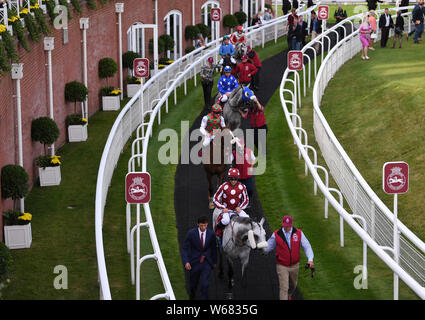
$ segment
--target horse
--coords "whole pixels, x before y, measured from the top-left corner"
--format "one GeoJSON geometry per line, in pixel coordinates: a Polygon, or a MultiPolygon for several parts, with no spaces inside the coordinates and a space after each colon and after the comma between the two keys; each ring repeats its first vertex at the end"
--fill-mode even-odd
{"type": "MultiPolygon", "coordinates": [[[[230,289],[234,286],[233,273],[233,262],[238,259],[240,260],[242,267],[242,278],[245,276],[251,250],[256,249],[262,250],[264,254],[268,245],[266,239],[266,233],[263,226],[265,219],[263,218],[258,222],[246,217],[240,217],[236,215],[233,215],[229,224],[223,229],[222,244],[219,250],[220,261],[219,262],[219,277],[223,277],[223,261],[225,257],[228,264],[228,288],[230,289]]],[[[215,231],[217,219],[221,212],[221,209],[216,208],[213,213],[213,217],[214,231],[215,231]]]]}
{"type": "Polygon", "coordinates": [[[240,62],[243,55],[247,53],[247,45],[244,43],[242,42],[238,42],[235,44],[234,57],[238,62],[240,62]]]}
{"type": "MultiPolygon", "coordinates": [[[[243,101],[242,96],[244,88],[244,85],[240,85],[232,91],[230,95],[228,100],[224,103],[223,110],[223,116],[226,124],[232,131],[240,127],[242,117],[246,118],[249,109],[253,108],[253,103],[251,100],[247,101],[243,101]]],[[[216,97],[216,104],[218,101],[218,97],[216,97]]]]}
{"type": "Polygon", "coordinates": [[[233,137],[228,127],[226,127],[216,132],[214,140],[211,141],[209,145],[209,153],[203,153],[203,158],[208,157],[209,163],[204,162],[204,168],[207,176],[208,182],[208,188],[209,208],[212,209],[215,207],[212,200],[213,192],[212,178],[215,174],[218,179],[217,187],[223,183],[226,170],[227,164],[230,164],[230,157],[232,150],[231,148],[232,140],[234,144],[234,139],[231,140],[233,137]],[[218,155],[220,157],[218,162],[217,159],[218,155]]]}

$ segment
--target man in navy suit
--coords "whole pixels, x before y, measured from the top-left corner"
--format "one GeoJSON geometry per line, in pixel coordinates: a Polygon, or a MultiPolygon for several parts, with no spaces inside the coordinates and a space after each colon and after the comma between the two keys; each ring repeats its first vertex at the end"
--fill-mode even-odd
{"type": "Polygon", "coordinates": [[[217,251],[216,238],[215,234],[211,229],[207,229],[208,223],[208,217],[204,216],[198,218],[197,227],[190,230],[187,234],[182,247],[182,259],[185,269],[189,271],[190,285],[190,299],[193,300],[198,286],[199,280],[201,280],[201,299],[206,300],[208,299],[208,292],[211,270],[216,267],[217,261],[217,251]]]}

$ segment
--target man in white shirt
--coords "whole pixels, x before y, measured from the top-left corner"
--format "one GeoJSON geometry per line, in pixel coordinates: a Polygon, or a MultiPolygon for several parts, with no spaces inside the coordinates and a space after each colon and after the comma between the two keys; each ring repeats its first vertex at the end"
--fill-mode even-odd
{"type": "Polygon", "coordinates": [[[379,23],[379,27],[381,30],[381,48],[387,47],[386,46],[389,35],[390,28],[394,28],[394,24],[390,14],[389,13],[389,9],[385,7],[385,12],[380,16],[379,23]]]}

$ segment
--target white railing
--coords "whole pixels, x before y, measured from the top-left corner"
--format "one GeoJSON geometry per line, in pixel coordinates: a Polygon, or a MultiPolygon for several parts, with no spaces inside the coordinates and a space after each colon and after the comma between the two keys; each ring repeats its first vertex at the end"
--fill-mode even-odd
{"type": "MultiPolygon", "coordinates": [[[[317,75],[313,90],[314,122],[315,137],[332,176],[340,189],[329,188],[329,178],[327,169],[317,164],[317,151],[308,144],[307,133],[302,127],[302,120],[296,111],[301,105],[301,94],[300,75],[296,72],[285,70],[280,89],[280,97],[288,125],[306,165],[306,175],[309,168],[315,182],[315,195],[318,185],[325,198],[325,217],[327,219],[329,202],[340,215],[340,236],[341,246],[344,247],[344,237],[343,220],[347,222],[360,237],[363,241],[363,277],[367,280],[367,249],[368,245],[394,272],[394,298],[398,299],[398,276],[421,298],[425,300],[425,244],[398,220],[397,225],[400,232],[400,263],[398,264],[390,255],[395,255],[393,240],[393,214],[376,195],[363,178],[337,140],[320,110],[320,101],[327,85],[339,68],[361,50],[358,29],[337,43],[328,53],[325,59],[322,53],[322,63],[317,75]],[[343,195],[352,210],[353,214],[348,213],[343,206],[343,195]],[[318,173],[318,169],[325,174],[325,183],[318,173]],[[309,150],[313,151],[314,157],[313,162],[309,156],[309,150]],[[287,103],[292,107],[291,113],[287,107],[287,103]],[[338,194],[338,200],[334,198],[333,193],[338,194]],[[362,227],[355,221],[360,219],[362,227]],[[294,79],[289,78],[290,74],[294,74],[294,79]],[[289,85],[292,89],[285,88],[289,85]]],[[[323,33],[316,41],[323,43],[323,39],[329,39],[329,35],[336,32],[337,27],[353,20],[361,18],[362,14],[349,18],[323,33]]],[[[314,51],[314,71],[316,75],[316,62],[317,58],[311,43],[302,49],[304,54],[309,50],[314,51]]],[[[305,74],[306,70],[304,65],[303,70],[303,86],[305,95],[307,78],[305,74]]],[[[310,80],[310,66],[312,62],[306,54],[305,59],[309,61],[308,77],[310,80]]],[[[405,7],[409,9],[414,7],[405,7]]]]}
{"type": "MultiPolygon", "coordinates": [[[[114,170],[123,149],[134,130],[136,130],[137,137],[132,148],[133,154],[129,162],[129,171],[137,171],[136,164],[142,159],[141,171],[146,173],[149,137],[152,133],[152,127],[155,120],[161,122],[161,109],[164,105],[168,113],[168,99],[174,92],[174,104],[177,104],[177,88],[183,84],[185,95],[187,80],[192,78],[196,86],[196,76],[205,60],[210,56],[215,56],[217,61],[221,40],[219,39],[213,42],[208,43],[206,47],[199,48],[179,59],[151,78],[126,105],[118,116],[111,130],[103,152],[99,168],[96,190],[95,211],[95,230],[100,290],[100,299],[111,299],[105,260],[102,231],[104,211],[108,190],[114,170]],[[150,113],[149,123],[144,124],[144,117],[150,113]],[[145,108],[141,109],[140,96],[145,108]],[[140,142],[144,143],[141,151],[140,142]],[[146,126],[146,134],[143,133],[146,126]]],[[[127,246],[130,253],[134,251],[132,244],[134,232],[138,231],[141,226],[147,226],[148,228],[154,251],[153,255],[149,255],[142,261],[138,260],[136,269],[139,268],[139,264],[147,259],[151,258],[156,259],[166,293],[155,295],[152,299],[162,298],[171,299],[175,298],[161,254],[155,232],[150,210],[149,204],[143,205],[146,218],[146,222],[136,221],[136,228],[130,229],[131,207],[127,205],[127,246]]],[[[247,32],[248,43],[253,47],[260,45],[264,46],[264,43],[280,37],[286,34],[286,23],[288,15],[271,20],[263,26],[247,32]]],[[[300,14],[308,14],[317,7],[315,6],[300,14]]],[[[132,277],[134,280],[134,266],[132,262],[132,277]]],[[[136,287],[136,298],[139,298],[138,287],[136,287]]],[[[138,211],[136,219],[140,219],[138,211]]],[[[130,256],[134,260],[134,253],[130,256]]]]}

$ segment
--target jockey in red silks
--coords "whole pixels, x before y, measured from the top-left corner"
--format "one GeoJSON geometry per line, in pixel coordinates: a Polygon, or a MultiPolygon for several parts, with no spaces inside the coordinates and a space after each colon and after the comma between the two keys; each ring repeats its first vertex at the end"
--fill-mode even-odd
{"type": "Polygon", "coordinates": [[[235,168],[231,168],[228,172],[228,179],[230,180],[222,184],[218,189],[213,198],[214,205],[218,208],[222,210],[222,217],[221,221],[217,223],[216,230],[220,230],[226,226],[230,222],[231,216],[236,214],[241,217],[249,217],[244,210],[249,204],[249,199],[247,191],[245,185],[239,182],[240,175],[239,170],[235,168]]]}
{"type": "Polygon", "coordinates": [[[238,26],[236,32],[233,33],[230,38],[230,42],[234,45],[239,42],[245,43],[247,42],[244,32],[243,34],[243,30],[242,26],[238,26]]]}

